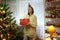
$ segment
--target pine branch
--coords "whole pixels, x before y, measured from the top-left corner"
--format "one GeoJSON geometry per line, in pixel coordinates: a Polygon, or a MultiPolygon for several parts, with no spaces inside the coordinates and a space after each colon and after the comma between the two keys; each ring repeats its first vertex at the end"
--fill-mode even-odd
{"type": "Polygon", "coordinates": [[[12,14],[13,12],[8,11],[7,13],[6,11],[7,15],[7,16],[12,14]]]}
{"type": "Polygon", "coordinates": [[[12,22],[15,18],[15,17],[11,19],[10,22],[12,22]]]}
{"type": "Polygon", "coordinates": [[[6,7],[8,8],[5,8],[6,13],[10,7],[6,7]]]}

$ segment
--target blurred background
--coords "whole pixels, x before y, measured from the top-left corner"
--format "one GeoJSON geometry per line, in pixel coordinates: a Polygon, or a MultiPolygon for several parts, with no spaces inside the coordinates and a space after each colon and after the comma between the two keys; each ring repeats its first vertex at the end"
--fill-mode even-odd
{"type": "Polygon", "coordinates": [[[37,27],[37,36],[42,39],[44,39],[44,2],[45,4],[44,0],[7,0],[8,5],[9,3],[10,9],[13,13],[12,16],[15,17],[16,21],[16,22],[19,26],[20,19],[24,16],[27,15],[28,9],[28,3],[29,1],[34,10],[34,13],[37,17],[38,26],[37,27]]]}

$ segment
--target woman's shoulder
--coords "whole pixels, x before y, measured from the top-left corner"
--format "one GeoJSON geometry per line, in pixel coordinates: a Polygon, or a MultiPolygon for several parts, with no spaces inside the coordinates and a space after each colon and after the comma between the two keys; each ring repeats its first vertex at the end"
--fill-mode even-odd
{"type": "Polygon", "coordinates": [[[28,18],[30,16],[26,15],[25,14],[24,18],[28,18]]]}
{"type": "Polygon", "coordinates": [[[36,15],[32,15],[32,16],[36,18],[36,15]]]}

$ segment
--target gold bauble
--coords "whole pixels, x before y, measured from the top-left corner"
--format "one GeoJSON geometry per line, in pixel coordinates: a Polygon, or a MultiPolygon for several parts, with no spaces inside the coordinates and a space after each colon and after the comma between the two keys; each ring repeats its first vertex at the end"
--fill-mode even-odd
{"type": "Polygon", "coordinates": [[[8,32],[8,38],[10,38],[10,34],[8,32]]]}
{"type": "Polygon", "coordinates": [[[3,40],[6,40],[6,38],[3,38],[3,40]]]}
{"type": "Polygon", "coordinates": [[[6,27],[8,27],[10,25],[2,24],[6,27]]]}
{"type": "Polygon", "coordinates": [[[11,38],[12,37],[12,33],[10,31],[8,34],[8,38],[11,38]]]}
{"type": "Polygon", "coordinates": [[[5,11],[1,12],[4,13],[5,13],[5,11]]]}
{"type": "Polygon", "coordinates": [[[0,24],[0,28],[4,28],[1,26],[0,24]]]}
{"type": "Polygon", "coordinates": [[[0,20],[1,21],[3,21],[1,17],[0,20]]]}
{"type": "Polygon", "coordinates": [[[52,40],[50,38],[46,38],[45,40],[52,40]]]}
{"type": "Polygon", "coordinates": [[[2,11],[1,14],[3,13],[2,11]]]}
{"type": "Polygon", "coordinates": [[[5,11],[4,10],[0,12],[1,14],[5,14],[5,11]]]}
{"type": "Polygon", "coordinates": [[[1,34],[1,38],[3,38],[3,34],[1,34]]]}
{"type": "Polygon", "coordinates": [[[3,8],[2,6],[0,9],[2,10],[3,8]]]}
{"type": "MultiPolygon", "coordinates": [[[[44,40],[51,40],[51,38],[47,38],[44,40]]],[[[53,40],[58,40],[55,38],[53,38],[53,40]]]]}
{"type": "Polygon", "coordinates": [[[6,29],[8,26],[9,25],[6,25],[6,29]]]}
{"type": "Polygon", "coordinates": [[[1,14],[1,10],[0,12],[1,14]]]}
{"type": "Polygon", "coordinates": [[[9,27],[11,25],[6,25],[6,27],[9,27]]]}
{"type": "Polygon", "coordinates": [[[1,29],[4,31],[5,31],[5,29],[1,29]]]}
{"type": "Polygon", "coordinates": [[[7,18],[10,18],[8,15],[7,18]]]}

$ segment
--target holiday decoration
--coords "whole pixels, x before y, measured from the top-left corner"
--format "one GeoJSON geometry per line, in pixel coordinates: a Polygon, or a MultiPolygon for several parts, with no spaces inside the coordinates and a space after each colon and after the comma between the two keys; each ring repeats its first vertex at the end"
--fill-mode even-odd
{"type": "Polygon", "coordinates": [[[12,33],[10,31],[8,34],[8,38],[11,38],[12,37],[12,33]]]}
{"type": "Polygon", "coordinates": [[[1,34],[1,38],[3,38],[3,34],[1,34]]]}
{"type": "Polygon", "coordinates": [[[50,34],[50,36],[51,40],[53,40],[53,37],[52,36],[55,31],[56,31],[53,25],[50,25],[48,29],[48,31],[50,34]]]}
{"type": "Polygon", "coordinates": [[[7,39],[12,40],[17,36],[18,32],[18,28],[17,30],[18,26],[17,28],[18,25],[16,24],[16,20],[13,20],[16,18],[12,18],[12,14],[11,16],[12,12],[8,11],[9,9],[8,4],[4,3],[0,4],[0,39],[3,40],[9,40],[7,39]],[[13,38],[12,39],[12,37],[13,37],[13,38]]]}
{"type": "Polygon", "coordinates": [[[20,19],[20,25],[26,26],[29,22],[31,20],[27,19],[20,19]]]}
{"type": "Polygon", "coordinates": [[[50,25],[48,29],[48,32],[55,32],[55,29],[53,25],[50,25]]]}
{"type": "Polygon", "coordinates": [[[1,10],[0,12],[1,14],[1,10]]]}
{"type": "Polygon", "coordinates": [[[3,38],[3,40],[6,40],[6,38],[3,38]]]}
{"type": "Polygon", "coordinates": [[[2,18],[0,18],[0,21],[2,21],[2,18]]]}
{"type": "Polygon", "coordinates": [[[3,7],[0,7],[1,10],[3,10],[3,7]]]}
{"type": "Polygon", "coordinates": [[[5,13],[4,9],[3,12],[4,13],[5,13]]]}

